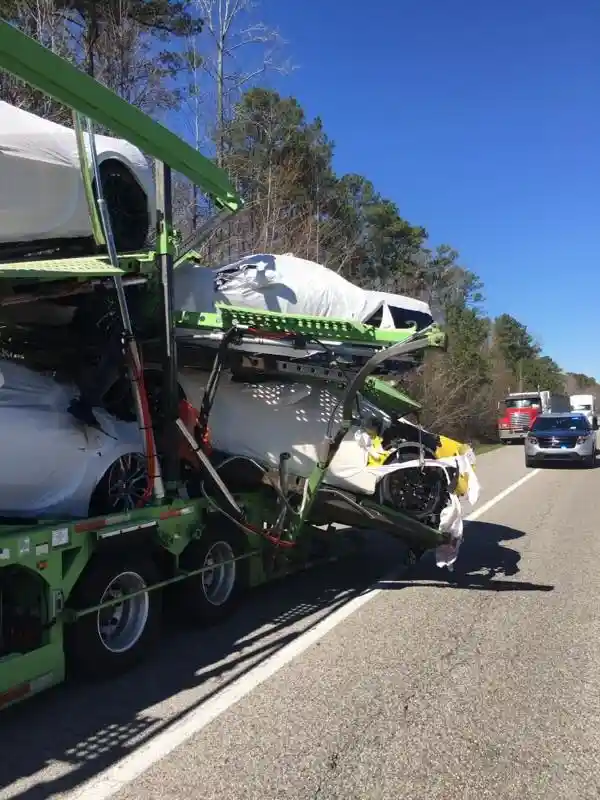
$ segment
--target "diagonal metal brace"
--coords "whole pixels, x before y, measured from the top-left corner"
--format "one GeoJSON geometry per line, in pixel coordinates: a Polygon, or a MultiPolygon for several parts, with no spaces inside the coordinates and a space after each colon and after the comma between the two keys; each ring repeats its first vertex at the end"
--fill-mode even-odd
{"type": "Polygon", "coordinates": [[[355,401],[357,396],[374,370],[387,360],[392,360],[398,357],[430,348],[445,348],[447,344],[447,337],[436,323],[415,334],[409,339],[388,348],[372,357],[353,378],[346,391],[342,407],[342,421],[336,434],[324,440],[321,447],[325,452],[324,457],[315,465],[306,483],[303,499],[298,515],[291,523],[291,539],[298,533],[308,516],[311,510],[328,469],[344,438],[352,425],[352,418],[355,401]]]}

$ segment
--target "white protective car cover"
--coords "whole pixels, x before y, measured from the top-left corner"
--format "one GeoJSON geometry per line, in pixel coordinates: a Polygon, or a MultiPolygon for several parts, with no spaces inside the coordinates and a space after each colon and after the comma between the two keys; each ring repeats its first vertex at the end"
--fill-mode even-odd
{"type": "MultiPolygon", "coordinates": [[[[222,375],[209,421],[212,443],[218,449],[231,454],[245,455],[272,467],[277,467],[281,452],[289,452],[291,456],[288,467],[291,474],[308,478],[317,459],[317,447],[324,438],[330,416],[340,400],[331,390],[323,386],[310,386],[300,383],[289,384],[267,381],[253,384],[233,382],[228,375],[222,375]]],[[[366,471],[367,454],[363,443],[353,433],[346,436],[330,468],[328,482],[351,491],[372,494],[375,488],[375,476],[366,471]]],[[[181,370],[183,388],[193,404],[199,407],[207,378],[207,373],[194,370],[181,370]]]]}
{"type": "MultiPolygon", "coordinates": [[[[73,130],[6,103],[0,100],[0,242],[30,241],[49,238],[89,236],[91,229],[80,170],[76,138],[73,130]]],[[[127,141],[97,134],[95,138],[99,163],[112,157],[124,164],[136,177],[149,198],[150,211],[154,215],[154,192],[151,169],[141,151],[127,141]]]]}
{"type": "MultiPolygon", "coordinates": [[[[245,455],[271,467],[278,467],[280,453],[290,452],[288,467],[291,474],[305,478],[309,476],[318,458],[318,450],[328,430],[329,420],[335,411],[334,424],[336,430],[341,418],[340,396],[332,387],[299,383],[284,383],[271,380],[258,383],[233,382],[229,375],[222,375],[210,416],[209,426],[214,447],[230,454],[245,455]]],[[[327,475],[326,483],[359,494],[373,494],[379,479],[385,474],[406,468],[416,462],[378,466],[367,466],[371,439],[364,429],[354,429],[347,434],[333,460],[327,475]]],[[[208,376],[206,372],[190,369],[184,369],[179,373],[182,386],[192,404],[199,408],[208,376]]],[[[445,470],[445,464],[462,467],[454,458],[424,462],[431,468],[445,470]]]]}
{"type": "Polygon", "coordinates": [[[0,359],[0,510],[10,516],[47,516],[55,510],[58,516],[85,516],[91,493],[106,469],[123,454],[143,451],[143,444],[137,424],[119,421],[102,409],[93,409],[101,427],[94,428],[80,424],[67,410],[77,391],[73,386],[58,383],[53,378],[30,369],[23,364],[0,359]]]}
{"type": "Polygon", "coordinates": [[[215,302],[283,313],[300,314],[365,322],[381,308],[383,313],[379,327],[386,329],[395,328],[389,307],[394,306],[431,317],[429,306],[424,302],[402,296],[361,289],[327,267],[292,255],[253,254],[224,267],[208,268],[191,261],[184,262],[175,272],[174,289],[175,309],[182,311],[215,313],[215,302]]]}

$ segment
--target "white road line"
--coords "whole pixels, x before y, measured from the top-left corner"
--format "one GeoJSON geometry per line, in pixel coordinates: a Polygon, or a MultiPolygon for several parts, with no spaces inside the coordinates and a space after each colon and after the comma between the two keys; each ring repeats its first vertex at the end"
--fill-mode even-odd
{"type": "Polygon", "coordinates": [[[481,506],[467,517],[465,518],[465,522],[472,522],[478,519],[497,504],[507,497],[541,471],[540,469],[535,469],[525,475],[525,476],[508,487],[493,498],[481,506]]]}
{"type": "MultiPolygon", "coordinates": [[[[197,708],[190,711],[179,720],[141,746],[117,763],[69,794],[71,798],[84,798],[88,800],[108,800],[158,762],[199,732],[265,681],[302,654],[336,627],[373,599],[384,590],[382,584],[398,578],[398,571],[393,575],[383,579],[318,623],[312,628],[237,680],[197,708]]],[[[536,468],[501,492],[467,517],[465,522],[474,522],[541,471],[536,468]]]]}

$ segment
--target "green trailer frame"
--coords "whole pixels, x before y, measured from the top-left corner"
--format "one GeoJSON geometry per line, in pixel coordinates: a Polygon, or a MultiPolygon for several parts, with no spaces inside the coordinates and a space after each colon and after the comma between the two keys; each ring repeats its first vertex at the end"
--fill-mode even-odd
{"type": "MultiPolygon", "coordinates": [[[[216,568],[201,561],[184,565],[186,552],[210,539],[210,531],[224,526],[223,510],[211,498],[187,499],[175,464],[166,474],[166,495],[135,511],[98,518],[17,525],[0,524],[0,575],[16,575],[24,606],[37,608],[36,644],[0,654],[0,710],[64,680],[67,673],[67,645],[82,627],[97,618],[103,609],[182,584],[216,568]],[[75,604],[71,601],[92,567],[104,559],[118,559],[131,548],[145,551],[160,568],[159,578],[117,599],[75,604]]],[[[99,254],[87,257],[0,263],[0,278],[18,286],[21,281],[57,282],[123,278],[133,275],[152,275],[159,271],[163,287],[164,359],[165,380],[170,394],[168,421],[174,431],[178,423],[174,399],[177,371],[175,325],[210,326],[228,332],[248,323],[248,309],[219,309],[213,320],[181,318],[172,309],[172,277],[176,257],[169,199],[170,169],[175,169],[207,193],[223,216],[237,213],[244,205],[225,173],[180,139],[86,75],[4,21],[0,23],[0,67],[136,145],[159,162],[157,250],[150,253],[119,254],[117,260],[99,254]]],[[[244,585],[252,586],[310,563],[312,541],[323,534],[307,521],[325,474],[340,441],[340,434],[324,444],[324,457],[310,476],[301,508],[281,510],[281,495],[272,502],[264,494],[237,494],[233,503],[243,511],[243,524],[234,529],[228,540],[236,545],[221,561],[222,568],[235,564],[244,575],[244,585]]],[[[381,360],[408,352],[445,345],[445,335],[435,326],[425,332],[405,332],[399,337],[377,342],[383,350],[362,369],[347,391],[345,407],[347,412],[359,390],[381,402],[409,408],[412,401],[369,375],[381,360]]],[[[266,314],[259,319],[261,329],[302,331],[325,323],[320,319],[266,314]]],[[[327,320],[337,335],[373,343],[382,334],[369,326],[350,326],[344,321],[327,320]]],[[[399,513],[396,520],[429,547],[444,541],[443,535],[399,513]]],[[[341,431],[347,431],[352,419],[346,412],[341,431]]]]}

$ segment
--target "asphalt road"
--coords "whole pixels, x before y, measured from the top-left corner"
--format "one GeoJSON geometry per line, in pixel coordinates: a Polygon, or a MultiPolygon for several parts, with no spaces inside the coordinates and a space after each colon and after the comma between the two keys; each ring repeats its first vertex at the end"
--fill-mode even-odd
{"type": "Polygon", "coordinates": [[[388,573],[402,553],[396,544],[375,537],[372,555],[363,562],[314,571],[259,591],[229,623],[207,632],[173,631],[153,662],[109,685],[63,687],[0,716],[0,797],[143,800],[197,797],[206,800],[436,800],[506,799],[583,800],[600,797],[600,470],[543,469],[505,496],[501,493],[527,474],[520,445],[481,455],[477,467],[483,486],[480,517],[467,526],[465,542],[453,577],[427,560],[410,573],[382,583],[380,591],[344,620],[340,608],[354,595],[388,573]],[[260,683],[258,674],[295,646],[298,655],[260,683]],[[301,652],[324,619],[329,619],[331,630],[301,652]]]}

